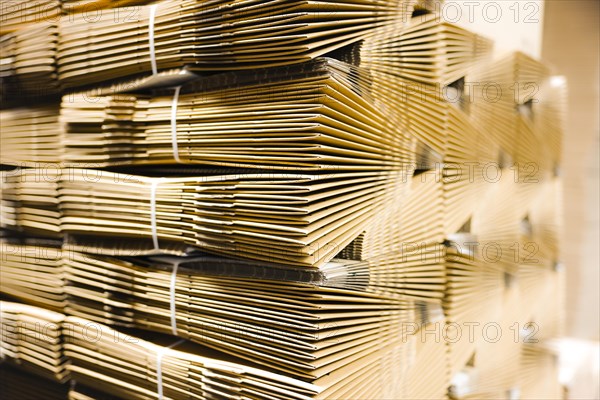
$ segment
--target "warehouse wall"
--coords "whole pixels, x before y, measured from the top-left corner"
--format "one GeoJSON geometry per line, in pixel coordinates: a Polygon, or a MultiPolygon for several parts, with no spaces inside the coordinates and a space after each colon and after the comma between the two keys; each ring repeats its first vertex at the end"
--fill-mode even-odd
{"type": "Polygon", "coordinates": [[[599,238],[599,161],[600,131],[599,114],[599,78],[600,74],[598,51],[600,47],[598,30],[600,3],[594,0],[546,1],[546,15],[542,56],[567,78],[569,92],[568,109],[569,109],[563,146],[564,208],[564,235],[562,252],[567,271],[567,336],[597,341],[600,337],[599,286],[600,279],[599,238]]]}
{"type": "Polygon", "coordinates": [[[445,17],[472,31],[486,36],[494,40],[494,49],[497,54],[519,50],[535,58],[540,58],[542,51],[542,40],[545,2],[541,0],[481,0],[477,1],[469,0],[447,0],[442,9],[445,17]]]}
{"type": "Polygon", "coordinates": [[[599,161],[600,138],[599,99],[600,72],[598,51],[600,47],[599,38],[600,3],[596,0],[548,0],[545,6],[545,18],[542,57],[551,64],[567,78],[569,91],[568,112],[563,143],[564,212],[563,221],[562,257],[566,267],[567,288],[566,299],[566,335],[574,338],[563,344],[562,380],[569,385],[568,399],[585,399],[600,398],[599,379],[600,298],[599,215],[600,206],[599,191],[600,172],[599,161]]]}

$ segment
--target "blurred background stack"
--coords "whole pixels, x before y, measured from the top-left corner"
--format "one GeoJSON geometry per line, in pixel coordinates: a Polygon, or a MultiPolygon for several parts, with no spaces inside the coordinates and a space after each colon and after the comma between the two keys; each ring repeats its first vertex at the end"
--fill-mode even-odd
{"type": "Polygon", "coordinates": [[[362,1],[94,1],[47,2],[36,7],[3,5],[1,92],[2,167],[1,224],[2,357],[3,397],[93,399],[436,399],[561,398],[555,342],[563,335],[563,270],[559,252],[561,193],[560,167],[565,95],[565,81],[557,82],[548,66],[523,53],[494,57],[492,41],[451,23],[440,12],[441,2],[408,0],[362,1]]]}

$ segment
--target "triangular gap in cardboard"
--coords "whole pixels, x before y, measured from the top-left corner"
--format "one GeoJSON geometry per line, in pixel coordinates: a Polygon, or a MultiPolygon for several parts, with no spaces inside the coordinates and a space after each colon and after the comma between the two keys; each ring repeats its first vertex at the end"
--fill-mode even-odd
{"type": "Polygon", "coordinates": [[[534,98],[527,100],[523,103],[521,104],[517,104],[516,109],[517,107],[517,112],[523,116],[526,117],[532,121],[533,121],[535,116],[533,104],[534,104],[534,98]]]}
{"type": "Polygon", "coordinates": [[[416,163],[416,167],[414,170],[414,176],[427,171],[432,170],[441,165],[443,161],[442,155],[433,150],[431,147],[424,143],[418,141],[416,149],[416,158],[415,156],[416,163]]]}
{"type": "Polygon", "coordinates": [[[475,367],[476,363],[476,352],[474,351],[469,359],[466,364],[467,367],[475,367]]]}
{"type": "Polygon", "coordinates": [[[342,47],[331,52],[327,54],[327,56],[335,59],[358,67],[361,63],[361,54],[360,50],[363,44],[364,40],[361,40],[342,47]]]}
{"type": "Polygon", "coordinates": [[[338,254],[335,258],[339,258],[343,259],[360,261],[362,258],[363,248],[362,248],[364,237],[367,232],[364,231],[360,234],[341,251],[338,254]]]}
{"type": "Polygon", "coordinates": [[[532,237],[533,233],[533,226],[530,220],[529,214],[528,214],[521,220],[520,224],[520,228],[521,234],[528,237],[532,237]]]}
{"type": "Polygon", "coordinates": [[[471,100],[465,90],[465,78],[464,76],[445,86],[443,93],[445,98],[448,102],[467,114],[471,113],[470,112],[470,106],[471,100]]]}
{"type": "Polygon", "coordinates": [[[441,303],[437,302],[425,301],[416,301],[415,304],[417,320],[422,326],[427,324],[439,322],[443,321],[444,317],[444,311],[442,307],[441,303]]]}
{"type": "Polygon", "coordinates": [[[457,233],[466,233],[470,234],[471,232],[472,219],[470,216],[467,221],[458,229],[457,233]]]}

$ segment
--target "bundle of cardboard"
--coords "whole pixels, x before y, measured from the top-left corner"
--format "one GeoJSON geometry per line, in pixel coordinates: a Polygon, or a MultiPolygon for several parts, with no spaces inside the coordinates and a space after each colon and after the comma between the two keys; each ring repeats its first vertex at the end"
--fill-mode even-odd
{"type": "Polygon", "coordinates": [[[151,5],[136,8],[135,14],[124,18],[115,25],[113,14],[103,13],[94,22],[92,32],[85,14],[77,14],[60,24],[61,39],[59,43],[57,60],[61,83],[67,87],[81,86],[126,76],[142,74],[189,65],[199,70],[216,71],[227,69],[246,69],[265,66],[298,63],[327,53],[363,38],[377,27],[408,19],[412,11],[412,1],[398,0],[357,2],[353,1],[325,2],[228,2],[218,1],[206,2],[194,0],[178,1],[164,0],[151,5]]]}
{"type": "Polygon", "coordinates": [[[0,184],[2,189],[0,200],[1,207],[0,212],[1,217],[0,226],[17,235],[24,234],[34,237],[57,238],[62,237],[60,231],[60,212],[58,206],[58,178],[62,173],[60,169],[56,169],[52,164],[48,169],[44,168],[31,169],[18,167],[3,171],[0,184]]]}
{"type": "Polygon", "coordinates": [[[62,326],[65,316],[61,314],[41,308],[18,303],[0,301],[1,335],[0,349],[3,360],[33,374],[55,382],[66,382],[70,377],[67,369],[68,361],[64,356],[63,351],[64,342],[62,326]]]}
{"type": "Polygon", "coordinates": [[[140,399],[151,397],[178,399],[191,398],[227,398],[287,399],[336,398],[347,396],[373,399],[395,395],[388,383],[400,381],[402,369],[407,367],[410,342],[403,343],[399,338],[395,343],[384,345],[380,342],[372,354],[363,355],[351,368],[308,382],[249,362],[245,362],[187,341],[161,335],[148,335],[138,331],[123,330],[117,331],[107,326],[84,319],[55,313],[39,308],[16,303],[1,302],[3,337],[10,337],[2,343],[3,354],[10,363],[18,363],[35,371],[47,371],[55,382],[60,382],[69,377],[84,387],[90,387],[117,398],[140,399]],[[45,338],[40,343],[32,344],[21,332],[28,323],[34,324],[26,332],[45,338]],[[28,359],[29,347],[35,355],[44,350],[48,356],[41,359],[28,359]]]}
{"type": "Polygon", "coordinates": [[[2,382],[2,388],[0,392],[3,398],[30,400],[46,399],[51,400],[64,400],[69,398],[70,392],[69,384],[65,383],[61,383],[53,380],[42,378],[38,375],[24,371],[7,363],[2,363],[0,366],[0,382],[2,382]]]}
{"type": "Polygon", "coordinates": [[[61,159],[61,141],[62,131],[59,121],[60,107],[54,103],[25,107],[13,108],[0,111],[0,129],[2,133],[2,145],[0,149],[0,157],[4,164],[12,164],[16,167],[36,166],[45,166],[49,163],[59,163],[61,159]]]}

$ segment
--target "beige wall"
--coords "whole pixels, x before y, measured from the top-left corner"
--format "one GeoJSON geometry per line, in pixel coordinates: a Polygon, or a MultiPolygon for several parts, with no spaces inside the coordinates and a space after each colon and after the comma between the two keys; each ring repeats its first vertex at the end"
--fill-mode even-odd
{"type": "Polygon", "coordinates": [[[600,276],[599,197],[599,150],[600,146],[599,103],[599,23],[600,3],[596,0],[546,0],[542,57],[567,78],[569,94],[567,123],[563,146],[563,158],[562,173],[564,184],[564,234],[562,244],[562,257],[567,269],[567,318],[566,334],[577,338],[595,340],[600,340],[599,297],[600,276]]]}
{"type": "Polygon", "coordinates": [[[447,0],[441,10],[444,17],[474,32],[478,33],[494,40],[494,50],[498,54],[519,50],[535,58],[540,58],[542,50],[542,40],[545,2],[541,0],[447,0]]]}

